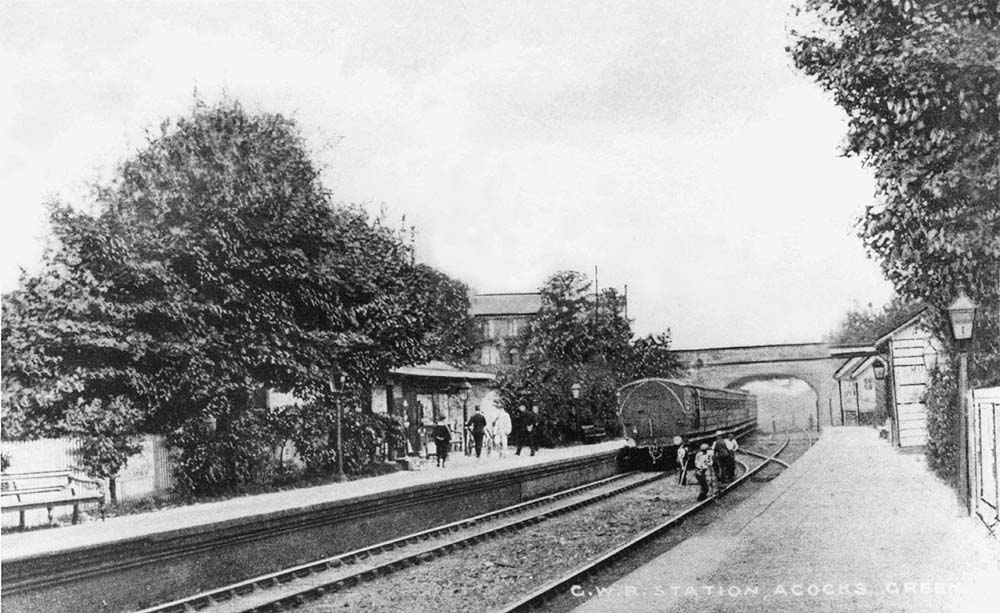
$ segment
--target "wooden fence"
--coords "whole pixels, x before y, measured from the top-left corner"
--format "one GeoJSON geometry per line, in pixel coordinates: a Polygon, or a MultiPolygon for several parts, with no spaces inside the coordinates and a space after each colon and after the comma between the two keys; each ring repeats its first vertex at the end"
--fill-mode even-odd
{"type": "Polygon", "coordinates": [[[1000,455],[998,455],[998,442],[1000,442],[1000,387],[973,390],[971,394],[969,427],[970,433],[970,479],[972,499],[971,504],[972,512],[980,517],[995,536],[1000,536],[1000,455]]]}
{"type": "MultiPolygon", "coordinates": [[[[147,435],[142,438],[142,451],[131,458],[116,480],[116,494],[119,501],[135,500],[150,497],[168,497],[174,482],[168,452],[162,435],[147,435]]],[[[84,474],[76,456],[80,442],[67,438],[59,438],[17,442],[2,442],[3,453],[10,455],[10,473],[69,470],[84,474]]]]}

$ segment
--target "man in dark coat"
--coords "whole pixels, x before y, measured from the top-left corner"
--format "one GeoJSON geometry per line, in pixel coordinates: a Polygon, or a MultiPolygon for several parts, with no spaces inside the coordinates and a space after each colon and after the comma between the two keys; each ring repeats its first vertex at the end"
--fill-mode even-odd
{"type": "Polygon", "coordinates": [[[521,449],[525,446],[531,447],[531,455],[534,455],[536,449],[534,432],[536,428],[538,420],[537,413],[537,407],[534,407],[535,412],[528,412],[525,405],[519,405],[519,433],[517,447],[514,455],[520,455],[521,449]]]}
{"type": "Polygon", "coordinates": [[[717,479],[720,485],[728,482],[730,473],[729,468],[730,463],[733,459],[732,454],[727,444],[722,431],[717,431],[715,440],[712,447],[713,455],[713,465],[717,479]]]}
{"type": "Polygon", "coordinates": [[[481,411],[481,407],[477,406],[474,413],[470,418],[466,426],[471,432],[475,447],[476,457],[480,458],[486,425],[486,420],[481,411]]]}
{"type": "Polygon", "coordinates": [[[450,450],[451,440],[451,435],[450,430],[446,423],[446,419],[441,417],[437,426],[434,427],[433,433],[433,437],[436,447],[437,466],[444,467],[450,450]]]}

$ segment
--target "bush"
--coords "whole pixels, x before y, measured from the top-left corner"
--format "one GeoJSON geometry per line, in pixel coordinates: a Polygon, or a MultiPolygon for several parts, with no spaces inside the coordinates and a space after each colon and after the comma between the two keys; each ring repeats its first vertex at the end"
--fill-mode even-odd
{"type": "Polygon", "coordinates": [[[224,425],[215,430],[202,419],[192,419],[168,438],[169,445],[179,450],[175,472],[178,491],[197,495],[218,493],[222,491],[238,491],[252,485],[270,484],[284,469],[274,453],[289,439],[288,417],[283,414],[259,411],[247,411],[231,419],[224,425]]]}
{"type": "MultiPolygon", "coordinates": [[[[395,451],[404,447],[405,439],[401,422],[393,416],[363,413],[356,410],[344,410],[342,418],[342,438],[344,450],[344,472],[350,474],[359,474],[367,465],[380,460],[391,459],[395,451]]],[[[337,465],[336,442],[336,408],[322,402],[307,404],[295,412],[292,440],[300,457],[310,472],[324,472],[334,470],[337,465]]]]}
{"type": "Polygon", "coordinates": [[[959,411],[957,405],[957,382],[954,374],[949,368],[932,370],[925,400],[927,411],[927,419],[928,437],[926,458],[930,469],[947,481],[954,484],[958,473],[958,431],[960,426],[959,411]]]}

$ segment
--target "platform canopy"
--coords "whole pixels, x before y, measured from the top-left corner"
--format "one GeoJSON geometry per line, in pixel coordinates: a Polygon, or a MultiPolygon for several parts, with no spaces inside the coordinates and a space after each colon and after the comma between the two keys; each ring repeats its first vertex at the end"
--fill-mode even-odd
{"type": "Polygon", "coordinates": [[[425,364],[415,366],[401,367],[390,371],[391,374],[403,376],[420,377],[444,378],[483,382],[490,381],[494,381],[496,377],[491,373],[462,370],[457,369],[443,362],[437,361],[432,361],[425,364]]]}

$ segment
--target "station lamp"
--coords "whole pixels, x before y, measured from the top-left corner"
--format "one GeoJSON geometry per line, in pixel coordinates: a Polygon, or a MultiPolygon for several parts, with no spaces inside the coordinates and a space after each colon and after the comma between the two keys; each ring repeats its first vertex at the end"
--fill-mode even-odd
{"type": "Polygon", "coordinates": [[[947,309],[954,339],[961,344],[966,344],[972,337],[976,311],[976,306],[963,289],[955,300],[947,309]]]}
{"type": "Polygon", "coordinates": [[[465,455],[470,455],[468,430],[466,426],[468,423],[468,401],[471,395],[472,387],[468,380],[464,380],[459,389],[463,404],[463,418],[462,429],[463,427],[462,448],[465,455]]]}
{"type": "Polygon", "coordinates": [[[975,319],[976,306],[963,289],[947,309],[953,334],[959,353],[958,405],[960,409],[959,448],[959,479],[963,505],[967,513],[971,513],[971,487],[969,474],[972,463],[970,458],[969,413],[967,402],[968,374],[968,347],[972,338],[975,319]]]}
{"type": "Polygon", "coordinates": [[[573,399],[579,399],[582,387],[579,382],[574,382],[571,387],[571,394],[573,399]]]}
{"type": "Polygon", "coordinates": [[[335,476],[336,480],[341,481],[347,480],[343,468],[342,416],[342,412],[340,394],[344,389],[346,377],[345,373],[338,369],[333,374],[333,376],[329,382],[329,389],[335,400],[336,416],[337,472],[335,476]]]}
{"type": "Polygon", "coordinates": [[[883,380],[886,375],[886,365],[884,361],[877,358],[872,365],[873,373],[876,380],[883,380]]]}

